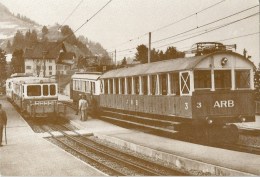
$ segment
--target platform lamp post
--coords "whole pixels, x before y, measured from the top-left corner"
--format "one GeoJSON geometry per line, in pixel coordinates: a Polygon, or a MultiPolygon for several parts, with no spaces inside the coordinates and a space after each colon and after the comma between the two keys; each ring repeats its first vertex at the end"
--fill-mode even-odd
{"type": "Polygon", "coordinates": [[[44,65],[43,72],[43,77],[47,76],[46,75],[46,60],[45,59],[48,52],[49,51],[43,50],[42,52],[44,65]]]}

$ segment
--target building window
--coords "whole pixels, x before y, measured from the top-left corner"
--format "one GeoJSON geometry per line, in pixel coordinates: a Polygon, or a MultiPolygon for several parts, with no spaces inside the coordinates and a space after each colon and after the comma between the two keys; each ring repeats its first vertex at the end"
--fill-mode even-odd
{"type": "Polygon", "coordinates": [[[168,84],[167,79],[167,74],[162,74],[160,77],[161,84],[160,85],[160,93],[163,95],[167,95],[167,88],[168,84]]]}
{"type": "Polygon", "coordinates": [[[156,89],[157,83],[157,76],[156,75],[152,75],[151,78],[151,94],[154,95],[156,94],[156,90],[158,89],[156,89]]]}
{"type": "Polygon", "coordinates": [[[49,70],[52,70],[52,66],[49,66],[49,70]]]}
{"type": "Polygon", "coordinates": [[[49,72],[49,76],[52,76],[52,72],[49,72]]]}
{"type": "Polygon", "coordinates": [[[31,66],[26,66],[26,69],[30,70],[31,68],[31,66]]]}
{"type": "Polygon", "coordinates": [[[48,90],[48,85],[43,85],[43,96],[48,96],[49,92],[48,94],[49,91],[48,90]]]}
{"type": "Polygon", "coordinates": [[[108,80],[106,79],[104,79],[104,93],[107,94],[108,94],[108,80]]]}
{"type": "Polygon", "coordinates": [[[121,78],[120,82],[121,81],[120,83],[121,85],[121,94],[125,94],[125,78],[121,78]]]}
{"type": "Polygon", "coordinates": [[[127,94],[131,94],[132,92],[132,79],[133,78],[129,77],[127,79],[127,94]]]}
{"type": "Polygon", "coordinates": [[[134,77],[134,86],[135,94],[139,94],[140,92],[139,79],[139,77],[134,77]]]}

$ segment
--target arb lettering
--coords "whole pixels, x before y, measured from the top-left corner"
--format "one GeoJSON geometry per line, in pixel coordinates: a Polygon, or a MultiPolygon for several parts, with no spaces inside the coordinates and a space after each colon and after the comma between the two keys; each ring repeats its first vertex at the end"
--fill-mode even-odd
{"type": "Polygon", "coordinates": [[[219,108],[228,107],[226,108],[231,108],[235,106],[234,103],[234,101],[232,100],[221,100],[219,101],[215,101],[214,106],[215,109],[216,107],[219,108]]]}

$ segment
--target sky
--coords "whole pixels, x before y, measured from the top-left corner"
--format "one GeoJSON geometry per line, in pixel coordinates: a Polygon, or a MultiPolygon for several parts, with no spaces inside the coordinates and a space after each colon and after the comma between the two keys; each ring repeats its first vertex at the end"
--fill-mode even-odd
{"type": "Polygon", "coordinates": [[[159,50],[166,50],[167,47],[173,46],[182,51],[189,50],[194,43],[199,42],[218,41],[227,44],[237,44],[236,52],[242,54],[245,48],[252,59],[257,66],[260,61],[259,44],[260,39],[259,34],[260,23],[259,16],[259,0],[112,0],[111,2],[108,0],[12,0],[0,0],[11,12],[19,13],[28,17],[42,25],[53,25],[56,23],[69,25],[75,31],[84,23],[89,20],[85,25],[76,32],[76,36],[83,35],[92,41],[99,42],[107,51],[112,53],[116,50],[117,61],[126,57],[133,57],[136,51],[135,48],[139,45],[143,44],[148,45],[148,32],[151,32],[152,48],[159,50]],[[110,3],[92,18],[91,17],[103,7],[108,2],[110,3]],[[224,18],[236,13],[239,13],[228,18],[224,18]],[[226,26],[221,28],[221,24],[226,26]],[[211,31],[215,27],[219,28],[211,31]],[[78,6],[73,14],[72,12],[78,6]],[[257,14],[251,17],[248,16],[257,14]]]}

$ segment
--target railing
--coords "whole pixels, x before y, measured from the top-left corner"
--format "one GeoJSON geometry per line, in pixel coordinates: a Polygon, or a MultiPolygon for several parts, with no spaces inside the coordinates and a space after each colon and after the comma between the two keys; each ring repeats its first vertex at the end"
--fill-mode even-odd
{"type": "Polygon", "coordinates": [[[256,102],[256,114],[260,114],[260,101],[256,101],[255,104],[256,102]]]}

